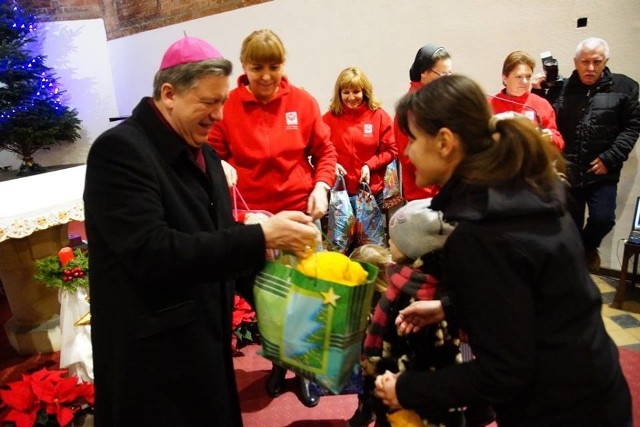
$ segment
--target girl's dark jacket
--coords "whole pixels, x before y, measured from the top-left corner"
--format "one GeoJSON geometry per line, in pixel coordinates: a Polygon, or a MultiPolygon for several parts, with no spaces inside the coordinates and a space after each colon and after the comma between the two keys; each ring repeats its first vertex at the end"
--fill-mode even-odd
{"type": "Polygon", "coordinates": [[[400,375],[396,388],[401,405],[408,408],[428,407],[433,404],[451,408],[481,402],[495,407],[499,426],[622,426],[631,419],[630,394],[619,363],[617,348],[605,330],[601,316],[602,303],[599,291],[588,273],[580,236],[571,218],[565,211],[562,191],[548,192],[543,199],[524,186],[500,189],[475,187],[453,179],[447,183],[433,200],[431,209],[443,211],[445,220],[459,223],[445,244],[443,282],[448,288],[452,306],[462,329],[467,332],[475,360],[436,371],[400,375]]]}
{"type": "Polygon", "coordinates": [[[596,85],[587,86],[582,83],[576,71],[559,87],[559,93],[554,93],[554,89],[550,89],[547,97],[555,109],[558,128],[565,141],[564,155],[567,161],[567,171],[571,185],[578,186],[601,181],[618,182],[623,165],[637,141],[640,134],[640,112],[638,83],[625,75],[612,73],[606,66],[602,76],[596,85]],[[600,175],[586,172],[591,168],[590,163],[598,156],[608,169],[608,174],[600,175]]]}
{"type": "Polygon", "coordinates": [[[94,143],[88,157],[84,198],[90,262],[90,284],[96,401],[96,427],[242,425],[231,353],[231,319],[236,279],[248,281],[264,262],[265,244],[260,226],[243,226],[234,222],[229,192],[219,158],[207,145],[203,145],[206,173],[199,169],[187,144],[164,121],[149,99],[145,98],[138,105],[129,119],[102,134],[94,143]]]}

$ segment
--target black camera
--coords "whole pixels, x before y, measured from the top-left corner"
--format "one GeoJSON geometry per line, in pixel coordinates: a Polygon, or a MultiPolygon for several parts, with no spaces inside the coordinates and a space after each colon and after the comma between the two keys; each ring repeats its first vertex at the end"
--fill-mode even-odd
{"type": "Polygon", "coordinates": [[[553,57],[549,51],[546,51],[541,54],[542,67],[547,79],[541,84],[543,89],[547,89],[553,87],[558,86],[562,84],[563,78],[559,74],[558,61],[553,57]]]}

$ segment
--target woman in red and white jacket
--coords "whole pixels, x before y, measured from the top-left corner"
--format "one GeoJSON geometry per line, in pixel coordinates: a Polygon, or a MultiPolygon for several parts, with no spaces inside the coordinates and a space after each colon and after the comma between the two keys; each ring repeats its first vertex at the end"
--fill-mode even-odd
{"type": "MultiPolygon", "coordinates": [[[[323,121],[317,101],[307,92],[290,84],[284,74],[285,48],[279,37],[269,29],[253,31],[242,43],[240,57],[244,73],[238,79],[238,87],[231,91],[225,104],[223,120],[216,122],[209,133],[208,142],[223,160],[227,161],[237,172],[237,187],[251,210],[263,210],[273,213],[285,210],[297,210],[305,212],[317,220],[326,214],[328,207],[328,192],[335,182],[336,152],[330,138],[329,129],[323,121]]],[[[286,369],[274,365],[267,383],[267,392],[274,398],[284,391],[286,369]]],[[[300,397],[303,404],[310,407],[317,405],[320,397],[309,387],[309,380],[299,377],[300,397]]]]}
{"type": "Polygon", "coordinates": [[[355,67],[348,67],[341,71],[335,83],[334,92],[328,112],[322,118],[331,130],[331,137],[337,152],[336,173],[344,176],[348,194],[353,197],[358,194],[360,181],[368,183],[372,193],[381,206],[386,166],[397,157],[392,118],[381,107],[380,101],[374,96],[371,82],[361,70],[355,67]]]}
{"type": "Polygon", "coordinates": [[[504,89],[494,96],[490,97],[490,103],[495,114],[511,111],[522,114],[538,125],[543,133],[559,150],[563,150],[565,144],[562,136],[557,128],[555,111],[547,100],[531,92],[532,86],[532,76],[535,65],[535,61],[531,55],[523,51],[514,51],[507,56],[503,63],[502,78],[504,89]]]}
{"type": "Polygon", "coordinates": [[[224,107],[223,120],[215,123],[209,134],[208,142],[222,158],[237,170],[237,187],[250,208],[275,213],[284,210],[297,210],[305,212],[317,220],[326,213],[328,205],[327,191],[333,186],[335,175],[336,151],[330,139],[329,129],[322,120],[317,101],[308,92],[289,83],[284,73],[285,49],[279,37],[270,30],[258,30],[250,34],[242,44],[240,58],[244,72],[238,79],[238,87],[232,90],[224,107]]]}

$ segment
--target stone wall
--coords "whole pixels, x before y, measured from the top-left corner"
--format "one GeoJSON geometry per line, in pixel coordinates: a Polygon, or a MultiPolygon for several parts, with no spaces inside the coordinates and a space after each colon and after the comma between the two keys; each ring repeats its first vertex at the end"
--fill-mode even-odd
{"type": "Polygon", "coordinates": [[[105,23],[107,39],[110,40],[203,17],[271,1],[272,0],[21,0],[20,4],[31,5],[43,21],[67,21],[102,18],[105,23]]]}

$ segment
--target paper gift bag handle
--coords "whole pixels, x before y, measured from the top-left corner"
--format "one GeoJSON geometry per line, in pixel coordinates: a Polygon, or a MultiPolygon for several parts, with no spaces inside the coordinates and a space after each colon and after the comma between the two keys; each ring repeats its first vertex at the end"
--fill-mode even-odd
{"type": "Polygon", "coordinates": [[[233,200],[233,216],[236,221],[239,221],[238,217],[238,199],[237,201],[238,197],[244,208],[244,210],[249,211],[249,208],[246,202],[243,198],[238,189],[236,185],[235,185],[231,187],[231,188],[233,200]]]}

